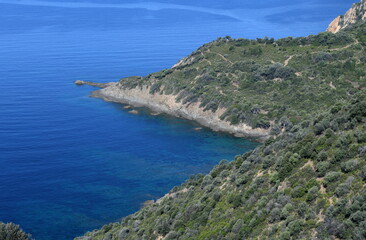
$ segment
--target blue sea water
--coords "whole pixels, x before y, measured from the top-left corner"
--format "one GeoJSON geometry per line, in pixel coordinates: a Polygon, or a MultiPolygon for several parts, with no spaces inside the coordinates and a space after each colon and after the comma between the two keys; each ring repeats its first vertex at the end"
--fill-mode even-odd
{"type": "Polygon", "coordinates": [[[120,104],[108,103],[88,97],[92,87],[76,87],[72,82],[77,79],[100,82],[115,81],[122,77],[133,75],[143,75],[169,67],[201,45],[222,36],[254,38],[268,36],[273,37],[300,36],[322,32],[333,18],[347,9],[354,0],[335,0],[302,1],[275,0],[251,1],[239,0],[217,1],[145,1],[84,1],[0,0],[0,221],[17,223],[39,240],[59,240],[70,239],[139,210],[143,201],[158,198],[193,174],[206,173],[222,159],[232,159],[236,155],[253,149],[258,144],[207,130],[196,131],[197,124],[166,116],[151,116],[148,111],[143,110],[137,115],[130,114],[120,104]]]}

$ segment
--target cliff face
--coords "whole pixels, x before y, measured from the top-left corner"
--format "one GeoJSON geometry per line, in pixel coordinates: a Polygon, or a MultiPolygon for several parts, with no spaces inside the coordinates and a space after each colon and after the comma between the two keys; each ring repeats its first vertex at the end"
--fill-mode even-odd
{"type": "Polygon", "coordinates": [[[329,32],[335,33],[349,26],[350,25],[355,23],[359,21],[364,21],[366,18],[366,0],[363,0],[359,3],[357,3],[353,5],[351,9],[348,10],[345,14],[346,15],[339,16],[332,21],[327,30],[329,32]]]}

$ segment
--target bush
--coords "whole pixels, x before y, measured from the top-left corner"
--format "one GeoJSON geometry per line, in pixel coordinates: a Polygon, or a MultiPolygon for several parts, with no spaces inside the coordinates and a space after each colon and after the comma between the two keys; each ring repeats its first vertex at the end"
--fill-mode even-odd
{"type": "Polygon", "coordinates": [[[319,177],[321,177],[325,176],[325,175],[329,169],[330,167],[330,163],[328,162],[321,162],[317,164],[316,165],[316,169],[319,177]]]}
{"type": "Polygon", "coordinates": [[[362,102],[358,103],[354,106],[353,107],[350,111],[350,119],[356,119],[359,123],[362,119],[362,118],[366,116],[366,102],[362,102]]]}
{"type": "Polygon", "coordinates": [[[330,172],[326,174],[325,177],[325,182],[326,184],[337,181],[338,180],[339,180],[342,175],[342,173],[340,172],[330,172]]]}
{"type": "Polygon", "coordinates": [[[319,188],[317,186],[313,186],[313,187],[309,189],[307,196],[307,201],[312,201],[317,198],[319,192],[319,188]]]}
{"type": "Polygon", "coordinates": [[[235,208],[240,206],[242,202],[241,201],[241,195],[232,193],[232,195],[231,193],[228,197],[228,203],[233,205],[234,209],[235,208]]]}
{"type": "Polygon", "coordinates": [[[240,219],[239,220],[238,219],[232,228],[232,232],[236,234],[238,234],[240,230],[243,225],[243,221],[244,220],[240,219]]]}
{"type": "Polygon", "coordinates": [[[358,212],[353,213],[350,217],[351,220],[356,223],[359,223],[365,220],[366,220],[366,212],[356,211],[358,212]]]}
{"type": "Polygon", "coordinates": [[[344,183],[342,184],[341,184],[337,187],[336,191],[336,195],[339,197],[341,197],[345,195],[349,192],[350,188],[350,186],[348,184],[344,183]]]}
{"type": "Polygon", "coordinates": [[[333,58],[332,54],[325,52],[320,52],[316,54],[312,57],[313,62],[316,63],[329,61],[333,60],[333,58]]]}
{"type": "Polygon", "coordinates": [[[348,150],[344,149],[339,149],[339,148],[334,151],[333,158],[331,159],[332,163],[336,163],[344,160],[347,158],[348,158],[348,150]]]}
{"type": "Polygon", "coordinates": [[[346,162],[341,165],[342,171],[346,173],[350,172],[356,169],[359,164],[358,160],[350,160],[346,162]]]}
{"type": "Polygon", "coordinates": [[[301,186],[298,186],[296,187],[292,190],[291,195],[294,198],[300,198],[306,194],[306,188],[301,186]]]}
{"type": "Polygon", "coordinates": [[[322,151],[318,154],[317,159],[317,161],[321,162],[326,160],[328,156],[327,157],[327,152],[323,151],[322,151]]]}
{"type": "Polygon", "coordinates": [[[7,224],[0,222],[0,239],[9,240],[30,240],[31,238],[30,234],[24,233],[20,226],[13,223],[7,223],[7,224]]]}
{"type": "Polygon", "coordinates": [[[288,228],[292,236],[298,234],[302,229],[304,225],[304,221],[302,220],[297,220],[293,221],[288,224],[288,228]]]}

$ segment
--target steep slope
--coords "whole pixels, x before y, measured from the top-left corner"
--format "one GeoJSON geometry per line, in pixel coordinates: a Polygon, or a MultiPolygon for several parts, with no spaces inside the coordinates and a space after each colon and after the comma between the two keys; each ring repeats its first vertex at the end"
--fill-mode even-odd
{"type": "Polygon", "coordinates": [[[366,24],[358,23],[334,34],[327,33],[301,38],[244,40],[240,39],[222,38],[205,45],[170,69],[144,77],[133,77],[121,80],[118,84],[101,90],[97,93],[108,97],[108,91],[127,91],[144,90],[148,96],[171,95],[179,102],[187,105],[198,103],[204,110],[215,112],[223,108],[221,119],[230,122],[234,126],[241,123],[270,130],[272,135],[264,144],[253,151],[236,157],[232,162],[221,162],[207,176],[199,175],[191,178],[156,202],[125,218],[119,223],[110,224],[76,239],[227,239],[366,239],[366,77],[366,24]]]}
{"type": "Polygon", "coordinates": [[[342,29],[344,29],[353,24],[360,21],[364,21],[366,18],[366,0],[363,0],[359,3],[357,3],[353,5],[351,9],[348,10],[345,14],[346,15],[339,16],[332,21],[327,30],[329,32],[335,33],[341,30],[342,29]]]}

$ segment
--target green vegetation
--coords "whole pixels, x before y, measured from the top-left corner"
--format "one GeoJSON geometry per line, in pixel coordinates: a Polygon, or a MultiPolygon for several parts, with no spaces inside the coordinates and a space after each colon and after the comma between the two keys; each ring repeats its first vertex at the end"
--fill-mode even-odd
{"type": "Polygon", "coordinates": [[[253,127],[272,128],[274,135],[280,131],[282,122],[280,120],[285,117],[293,123],[297,123],[311,116],[316,112],[324,111],[340,100],[349,100],[353,94],[365,87],[366,65],[365,43],[366,29],[365,24],[336,34],[328,33],[322,33],[306,37],[281,39],[277,40],[267,38],[254,40],[242,39],[220,38],[203,46],[182,61],[174,68],[151,74],[145,77],[133,77],[122,79],[120,83],[122,88],[132,88],[146,86],[150,86],[150,93],[173,94],[177,96],[177,100],[187,104],[197,102],[206,110],[216,111],[220,107],[227,111],[220,117],[234,124],[243,122],[253,127]]]}
{"type": "Polygon", "coordinates": [[[0,239],[3,240],[30,240],[31,238],[31,236],[30,235],[23,232],[20,228],[20,226],[13,223],[7,223],[7,224],[0,222],[0,239]]]}
{"type": "Polygon", "coordinates": [[[160,239],[276,239],[366,239],[366,78],[365,56],[366,23],[355,25],[337,34],[326,33],[302,38],[288,38],[275,41],[267,38],[254,40],[221,38],[202,47],[173,68],[144,77],[134,77],[121,80],[121,86],[128,88],[150,85],[152,93],[178,94],[178,101],[189,103],[198,101],[208,110],[216,111],[220,106],[228,109],[221,118],[229,120],[234,124],[244,122],[254,127],[271,127],[273,136],[253,151],[236,157],[232,162],[222,161],[208,174],[193,176],[182,185],[171,190],[170,195],[125,218],[119,223],[113,223],[86,235],[83,239],[160,239]]]}

